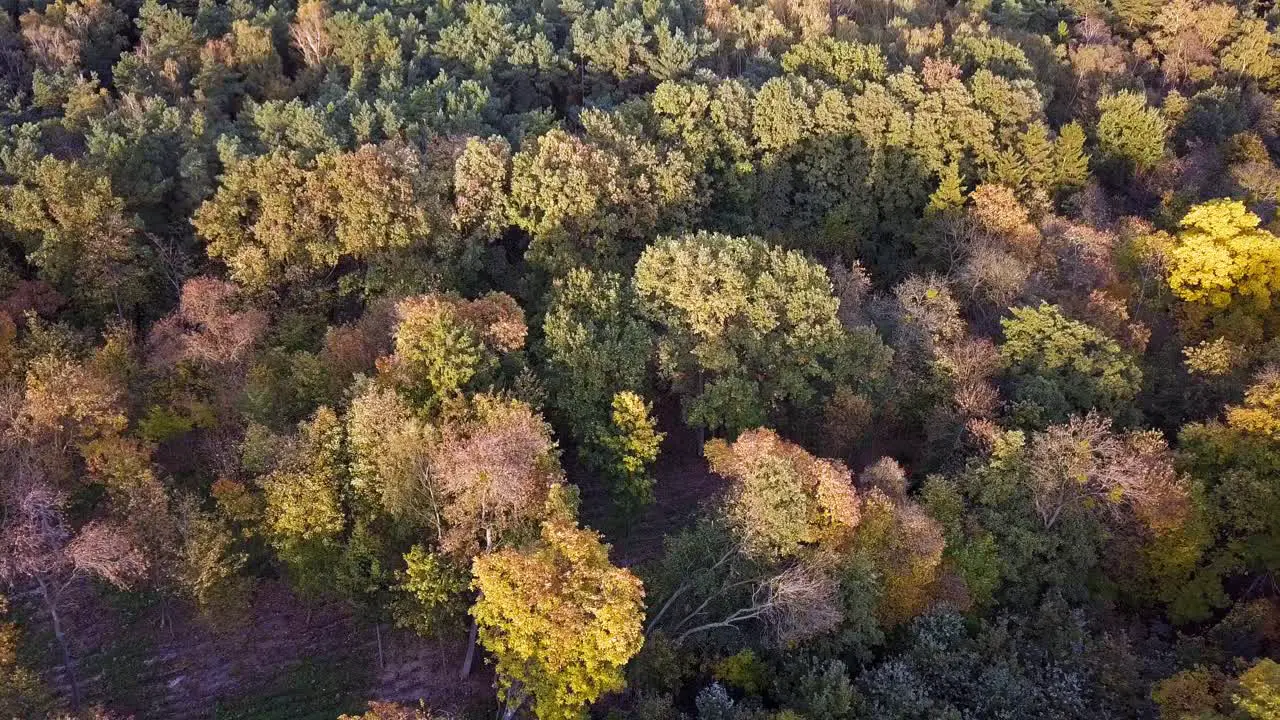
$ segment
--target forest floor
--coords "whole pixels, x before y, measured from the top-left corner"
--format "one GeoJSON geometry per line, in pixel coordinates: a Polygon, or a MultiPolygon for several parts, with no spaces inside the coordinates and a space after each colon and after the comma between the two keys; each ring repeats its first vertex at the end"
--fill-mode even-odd
{"type": "MultiPolygon", "coordinates": [[[[212,622],[185,612],[171,613],[159,603],[122,605],[123,595],[100,593],[86,586],[71,601],[71,611],[66,613],[81,692],[86,705],[100,705],[120,715],[144,719],[208,718],[214,720],[334,720],[339,713],[361,711],[371,698],[415,704],[420,699],[432,708],[457,712],[490,707],[493,695],[491,673],[482,665],[464,682],[457,675],[465,647],[462,641],[430,642],[384,625],[379,632],[340,602],[317,602],[299,597],[281,581],[259,582],[247,615],[236,622],[212,622]]],[[[64,699],[71,695],[47,619],[28,598],[16,597],[26,635],[25,650],[36,666],[49,668],[48,679],[64,699]]]]}

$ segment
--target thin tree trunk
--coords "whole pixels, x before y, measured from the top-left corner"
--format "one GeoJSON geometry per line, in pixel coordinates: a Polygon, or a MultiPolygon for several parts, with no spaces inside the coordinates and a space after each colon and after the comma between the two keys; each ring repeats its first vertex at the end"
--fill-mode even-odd
{"type": "Polygon", "coordinates": [[[80,693],[70,651],[57,610],[56,601],[50,594],[48,586],[43,579],[38,579],[44,601],[50,616],[55,637],[59,645],[66,674],[70,687],[72,708],[73,712],[78,712],[81,704],[80,693]]]}
{"type": "Polygon", "coordinates": [[[375,623],[375,634],[377,643],[379,671],[385,669],[383,646],[380,629],[380,622],[375,623]]]}
{"type": "MultiPolygon", "coordinates": [[[[460,674],[462,679],[466,679],[471,673],[474,661],[478,635],[478,625],[473,616],[469,633],[466,654],[464,658],[460,674]]],[[[492,552],[493,544],[492,528],[486,526],[485,531],[485,554],[492,552]]],[[[477,597],[477,603],[484,595],[480,592],[477,597]]]]}
{"type": "MultiPolygon", "coordinates": [[[[700,451],[704,448],[706,441],[706,429],[703,425],[699,424],[696,431],[697,435],[698,448],[700,451]]],[[[704,381],[703,372],[700,367],[697,372],[697,392],[700,397],[704,391],[704,381]]]]}
{"type": "Polygon", "coordinates": [[[466,679],[471,674],[474,661],[478,632],[478,624],[473,618],[471,624],[468,639],[467,649],[461,670],[461,678],[466,679]]]}
{"type": "Polygon", "coordinates": [[[512,686],[509,690],[504,701],[504,706],[500,714],[501,720],[513,720],[520,708],[524,703],[526,696],[518,682],[513,682],[512,686]]]}

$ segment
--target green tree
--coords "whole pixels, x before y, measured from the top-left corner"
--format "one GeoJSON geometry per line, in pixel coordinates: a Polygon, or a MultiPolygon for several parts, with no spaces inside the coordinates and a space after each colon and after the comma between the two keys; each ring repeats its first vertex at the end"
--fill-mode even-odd
{"type": "Polygon", "coordinates": [[[463,598],[467,583],[467,573],[450,559],[415,544],[404,556],[405,569],[399,572],[396,588],[397,597],[393,602],[391,610],[397,626],[407,628],[424,637],[436,635],[462,617],[466,610],[463,598]]]}
{"type": "Polygon", "coordinates": [[[110,181],[82,165],[45,156],[32,169],[31,175],[15,185],[0,189],[0,224],[8,226],[24,240],[30,261],[39,269],[40,276],[69,297],[75,298],[88,309],[127,312],[147,297],[146,255],[139,246],[134,218],[126,214],[124,202],[113,194],[110,181]]]}
{"type": "Polygon", "coordinates": [[[347,521],[341,498],[341,490],[345,483],[344,435],[342,426],[332,409],[321,407],[310,420],[300,425],[297,446],[275,471],[259,479],[265,497],[264,534],[290,571],[294,582],[300,587],[313,592],[329,588],[341,549],[341,536],[347,521]]]}
{"type": "Polygon", "coordinates": [[[844,330],[837,316],[838,305],[826,269],[798,252],[783,250],[757,239],[701,233],[677,238],[662,238],[645,251],[636,267],[634,284],[643,314],[659,327],[659,370],[684,397],[686,414],[692,424],[731,433],[816,409],[822,390],[843,381],[865,388],[877,383],[884,371],[889,355],[875,333],[844,330]]]}
{"type": "Polygon", "coordinates": [[[440,175],[446,171],[404,145],[390,143],[363,146],[352,152],[324,152],[308,163],[281,150],[255,157],[232,159],[216,193],[199,207],[191,220],[200,236],[206,240],[210,254],[226,261],[235,280],[261,288],[284,280],[307,280],[318,272],[332,269],[345,257],[365,262],[412,257],[408,250],[416,251],[436,266],[426,271],[437,273],[456,268],[463,259],[463,244],[450,223],[452,208],[440,175]]]}
{"type": "Polygon", "coordinates": [[[1083,186],[1089,178],[1088,165],[1089,157],[1084,153],[1085,133],[1080,123],[1073,121],[1061,127],[1054,143],[1052,152],[1053,176],[1057,187],[1064,189],[1073,189],[1083,186]]]}
{"type": "Polygon", "coordinates": [[[1042,304],[1036,307],[1012,308],[1012,317],[1001,320],[1004,338],[999,350],[1012,385],[1016,416],[1024,423],[1041,426],[1065,420],[1069,415],[1096,409],[1113,416],[1128,419],[1135,411],[1133,404],[1142,383],[1142,373],[1135,360],[1114,340],[1092,326],[1066,317],[1057,306],[1042,304]]]}
{"type": "Polygon", "coordinates": [[[577,268],[555,281],[542,329],[544,337],[542,348],[547,383],[553,405],[564,417],[572,434],[580,440],[588,440],[609,422],[610,406],[617,392],[639,392],[644,387],[653,343],[652,331],[640,316],[632,289],[622,276],[577,268]]]}
{"type": "Polygon", "coordinates": [[[618,118],[594,110],[582,113],[582,121],[588,130],[585,139],[557,129],[536,138],[513,157],[510,197],[514,224],[532,236],[527,258],[553,275],[562,275],[577,266],[616,271],[627,267],[640,251],[644,235],[656,228],[671,227],[694,204],[692,168],[679,152],[661,152],[618,118]]]}
{"type": "Polygon", "coordinates": [[[633,520],[645,507],[653,502],[655,480],[650,471],[650,466],[656,461],[664,434],[656,430],[656,422],[651,416],[651,408],[641,395],[628,391],[620,391],[613,396],[611,423],[599,429],[592,440],[595,447],[593,462],[608,478],[615,507],[625,523],[633,520]]]}
{"type": "Polygon", "coordinates": [[[1097,142],[1103,158],[1117,163],[1127,171],[1144,171],[1152,169],[1164,156],[1168,129],[1165,119],[1159,109],[1148,107],[1144,95],[1130,91],[1124,91],[1119,93],[1106,96],[1098,100],[1097,107],[1100,116],[1095,130],[1097,142]]]}
{"type": "Polygon", "coordinates": [[[482,386],[496,382],[503,357],[523,348],[527,331],[523,311],[513,298],[503,293],[491,293],[475,300],[466,300],[452,295],[432,294],[407,298],[396,305],[397,322],[394,332],[394,353],[384,368],[406,392],[425,409],[434,409],[464,388],[482,386]]]}

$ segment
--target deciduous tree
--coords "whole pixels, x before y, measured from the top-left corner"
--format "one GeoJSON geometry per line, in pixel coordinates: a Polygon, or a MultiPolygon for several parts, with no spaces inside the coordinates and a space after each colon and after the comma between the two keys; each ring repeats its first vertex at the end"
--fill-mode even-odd
{"type": "Polygon", "coordinates": [[[480,626],[480,641],[494,657],[501,695],[506,705],[505,717],[511,718],[527,700],[539,720],[575,720],[586,716],[584,707],[606,693],[624,688],[623,667],[642,646],[643,584],[629,571],[612,566],[608,558],[608,549],[594,532],[556,521],[544,522],[539,543],[529,550],[506,549],[477,558],[473,566],[473,586],[480,594],[471,611],[480,626]]]}

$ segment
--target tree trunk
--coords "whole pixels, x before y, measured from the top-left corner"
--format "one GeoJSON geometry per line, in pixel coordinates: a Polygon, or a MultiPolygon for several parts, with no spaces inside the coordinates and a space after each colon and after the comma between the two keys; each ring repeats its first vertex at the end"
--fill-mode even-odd
{"type": "Polygon", "coordinates": [[[75,669],[73,665],[70,651],[56,606],[56,598],[52,597],[48,587],[43,579],[38,579],[43,599],[50,616],[54,634],[59,646],[66,675],[70,687],[72,708],[73,712],[78,712],[80,708],[80,694],[75,669]]]}
{"type": "MultiPolygon", "coordinates": [[[[473,616],[470,628],[466,652],[460,674],[461,678],[466,679],[471,673],[474,661],[478,635],[478,625],[473,616]]],[[[485,531],[485,554],[492,552],[493,544],[492,528],[486,526],[485,531]]],[[[482,593],[477,595],[477,602],[483,597],[482,593]]]]}
{"type": "MultiPolygon", "coordinates": [[[[696,429],[696,434],[699,452],[703,451],[706,441],[706,428],[700,423],[696,429]]],[[[697,372],[697,393],[700,398],[705,389],[705,385],[703,372],[700,367],[697,372]]],[[[681,416],[684,417],[684,407],[682,402],[681,407],[681,416]]]]}
{"type": "Polygon", "coordinates": [[[381,635],[380,627],[380,622],[375,624],[375,634],[377,643],[378,657],[379,671],[383,670],[385,666],[384,659],[383,645],[381,635]]]}
{"type": "Polygon", "coordinates": [[[467,648],[460,674],[461,678],[466,679],[471,674],[475,655],[475,651],[477,643],[478,625],[473,617],[468,638],[467,648]]]}
{"type": "Polygon", "coordinates": [[[523,691],[521,685],[517,682],[513,682],[512,687],[508,690],[504,704],[499,716],[501,720],[513,720],[527,697],[523,691]]]}

